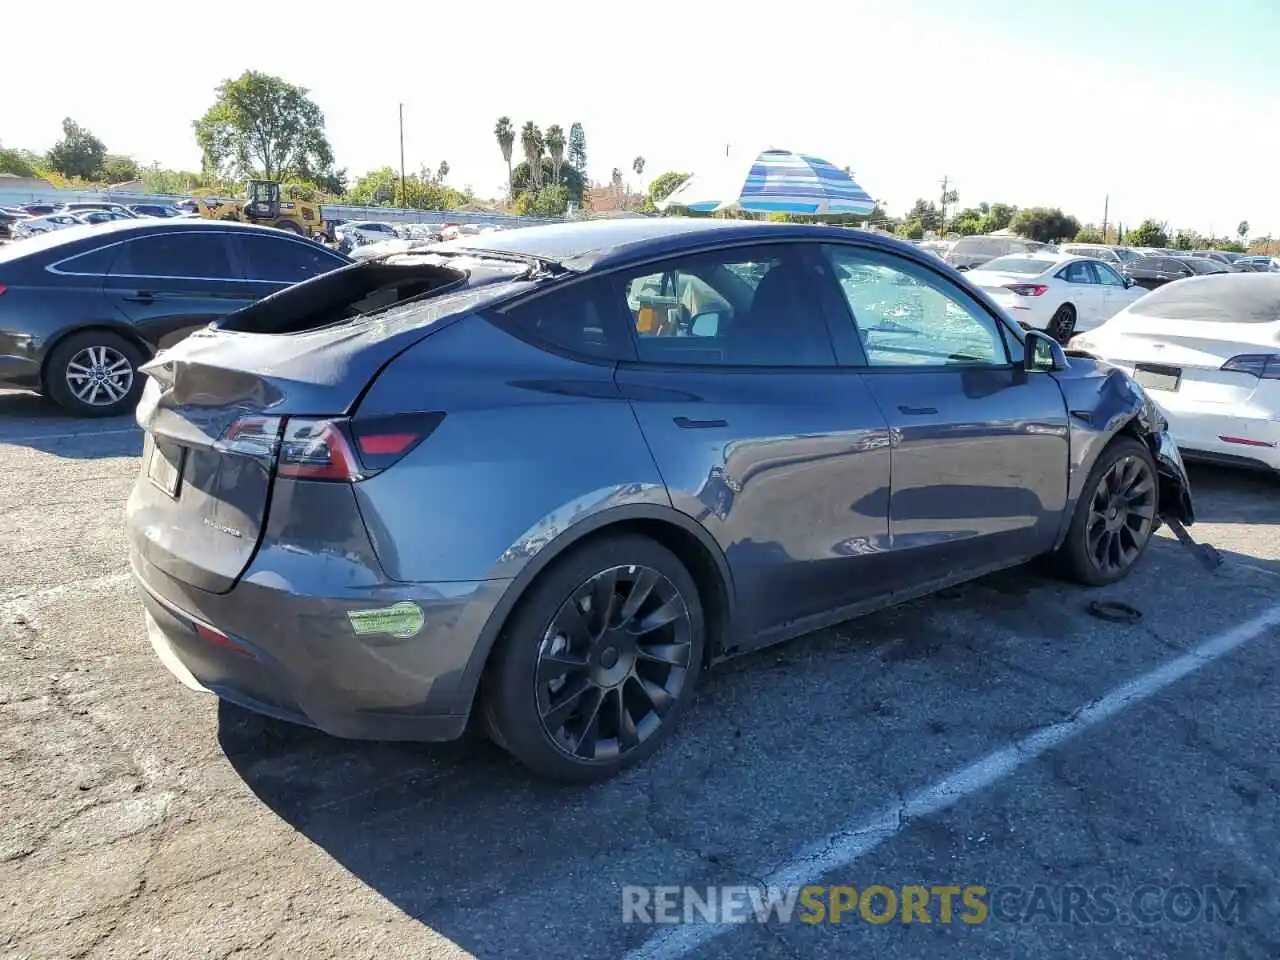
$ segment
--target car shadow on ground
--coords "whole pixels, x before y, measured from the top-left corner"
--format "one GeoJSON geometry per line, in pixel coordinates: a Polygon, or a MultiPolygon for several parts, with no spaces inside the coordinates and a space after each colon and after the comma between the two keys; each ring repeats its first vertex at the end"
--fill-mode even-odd
{"type": "Polygon", "coordinates": [[[1191,462],[1187,465],[1196,507],[1197,523],[1280,524],[1280,475],[1265,471],[1191,462]],[[1211,497],[1199,496],[1203,493],[1212,493],[1211,497]]]}
{"type": "MultiPolygon", "coordinates": [[[[619,926],[613,923],[621,883],[739,883],[750,877],[720,833],[743,837],[753,859],[768,861],[770,840],[743,811],[758,808],[765,793],[811,782],[830,755],[830,735],[814,738],[812,730],[844,729],[842,764],[813,797],[842,792],[841,811],[879,803],[890,788],[878,763],[892,743],[910,743],[910,779],[927,778],[957,762],[950,745],[924,735],[953,732],[962,755],[991,748],[975,735],[968,694],[980,697],[988,672],[1001,662],[1023,678],[1036,717],[1001,699],[1010,716],[991,719],[980,737],[1021,735],[1079,704],[1081,676],[1098,675],[1104,687],[1116,653],[1100,647],[1098,662],[1076,664],[1060,652],[1077,646],[1083,632],[1128,630],[1085,611],[1099,592],[1068,590],[1035,565],[1000,573],[858,621],[851,635],[828,630],[743,657],[708,674],[680,734],[647,763],[605,784],[575,788],[536,780],[474,729],[452,744],[355,743],[252,714],[223,702],[219,708],[219,744],[241,779],[267,807],[403,913],[483,960],[559,942],[573,942],[579,956],[617,955],[619,926]],[[979,653],[989,642],[943,631],[935,623],[958,610],[979,611],[980,621],[1020,636],[1034,619],[1049,650],[1035,668],[979,653]],[[833,656],[866,687],[850,701],[843,686],[823,687],[833,656]],[[773,731],[774,746],[759,746],[752,730],[773,731]],[[886,740],[859,746],[858,726],[886,740]],[[1057,661],[1070,680],[1041,677],[1057,661]],[[782,720],[799,709],[813,714],[804,721],[782,720]],[[848,779],[860,763],[869,774],[848,779]]],[[[1166,578],[1157,573],[1112,593],[1153,614],[1166,602],[1148,591],[1166,578]]],[[[1166,542],[1160,560],[1195,592],[1197,569],[1174,542],[1166,542]]],[[[1280,563],[1223,551],[1224,565],[1243,564],[1280,576],[1280,563]]],[[[1164,661],[1172,651],[1159,646],[1146,654],[1164,661]]]]}
{"type": "Polygon", "coordinates": [[[78,418],[70,415],[48,399],[33,393],[14,391],[0,391],[0,445],[22,446],[55,456],[70,459],[98,459],[141,455],[142,434],[132,413],[102,418],[78,418]]]}

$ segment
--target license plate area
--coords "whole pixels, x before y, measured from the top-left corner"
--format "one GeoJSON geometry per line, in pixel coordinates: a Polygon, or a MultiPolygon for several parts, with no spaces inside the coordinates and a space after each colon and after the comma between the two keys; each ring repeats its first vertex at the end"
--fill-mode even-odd
{"type": "Polygon", "coordinates": [[[1145,388],[1169,392],[1175,392],[1179,389],[1182,375],[1181,368],[1159,365],[1139,364],[1135,366],[1134,380],[1145,388]]]}
{"type": "Polygon", "coordinates": [[[184,447],[156,439],[153,444],[148,467],[148,478],[150,482],[168,496],[177,500],[181,484],[186,452],[184,447]]]}

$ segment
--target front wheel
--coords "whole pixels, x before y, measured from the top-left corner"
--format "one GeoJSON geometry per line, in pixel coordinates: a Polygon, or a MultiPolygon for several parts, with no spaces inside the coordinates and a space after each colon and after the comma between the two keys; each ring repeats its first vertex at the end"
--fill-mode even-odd
{"type": "Polygon", "coordinates": [[[642,536],[620,535],[593,540],[556,561],[536,580],[504,629],[482,684],[481,714],[491,738],[536,773],[554,779],[582,782],[604,780],[643,760],[655,750],[690,704],[702,663],[704,620],[696,585],[681,561],[662,545],[642,536]]]}
{"type": "Polygon", "coordinates": [[[137,345],[108,330],[87,330],[70,336],[57,345],[50,356],[46,370],[44,388],[50,398],[74,415],[85,417],[103,417],[119,415],[133,410],[143,390],[144,378],[138,369],[146,358],[137,345]]]}
{"type": "Polygon", "coordinates": [[[1145,551],[1156,528],[1159,487],[1158,473],[1152,455],[1144,444],[1127,435],[1113,440],[1102,452],[1087,479],[1066,538],[1056,557],[1063,573],[1081,584],[1099,586],[1116,582],[1126,577],[1145,551]]]}

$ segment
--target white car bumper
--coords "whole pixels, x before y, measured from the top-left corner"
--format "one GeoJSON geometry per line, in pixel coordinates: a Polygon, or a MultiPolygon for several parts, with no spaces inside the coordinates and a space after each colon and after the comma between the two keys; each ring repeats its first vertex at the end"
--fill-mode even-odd
{"type": "Polygon", "coordinates": [[[1039,297],[1022,296],[1012,293],[998,293],[987,290],[988,296],[1005,311],[1010,318],[1026,327],[1045,331],[1053,314],[1060,304],[1057,300],[1043,296],[1039,297]]]}

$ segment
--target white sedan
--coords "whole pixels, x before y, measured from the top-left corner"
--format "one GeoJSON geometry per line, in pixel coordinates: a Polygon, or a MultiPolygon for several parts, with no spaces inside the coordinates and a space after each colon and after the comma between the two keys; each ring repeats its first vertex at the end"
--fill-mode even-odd
{"type": "Polygon", "coordinates": [[[81,225],[82,221],[74,214],[64,213],[55,213],[44,216],[31,218],[13,223],[11,230],[11,234],[14,239],[20,239],[64,228],[81,225]]]}
{"type": "Polygon", "coordinates": [[[1150,292],[1098,328],[1071,340],[1069,350],[1083,352],[1128,371],[1165,413],[1178,446],[1189,456],[1280,470],[1280,273],[1222,273],[1178,280],[1150,292]]]}
{"type": "Polygon", "coordinates": [[[1138,299],[1145,291],[1106,264],[1088,257],[1022,254],[1000,257],[966,273],[966,278],[982,289],[1024,327],[1044,330],[1064,343],[1076,332],[1093,329],[1138,299]]]}

